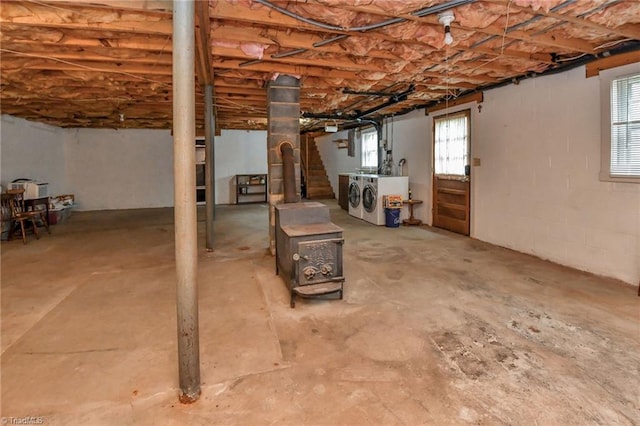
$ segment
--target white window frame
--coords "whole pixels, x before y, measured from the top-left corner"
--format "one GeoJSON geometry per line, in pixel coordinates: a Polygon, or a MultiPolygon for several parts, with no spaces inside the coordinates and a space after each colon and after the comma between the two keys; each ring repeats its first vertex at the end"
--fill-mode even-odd
{"type": "Polygon", "coordinates": [[[433,165],[432,163],[434,176],[466,179],[470,177],[464,171],[470,166],[471,145],[471,113],[470,109],[467,109],[451,113],[440,115],[433,118],[433,165]],[[438,173],[436,171],[438,161],[436,157],[437,153],[437,146],[439,142],[436,138],[437,132],[437,126],[439,122],[445,124],[450,120],[459,119],[464,118],[466,122],[466,132],[465,136],[466,148],[466,157],[463,157],[462,162],[464,163],[462,172],[458,174],[438,173]]]}
{"type": "Polygon", "coordinates": [[[378,156],[379,144],[377,129],[373,128],[362,131],[360,139],[361,143],[361,149],[360,164],[363,169],[377,170],[378,166],[378,156]],[[371,149],[371,146],[375,146],[375,150],[371,149]]]}
{"type": "Polygon", "coordinates": [[[600,72],[601,106],[601,163],[599,179],[603,181],[613,182],[640,183],[640,175],[636,176],[611,175],[611,87],[614,80],[634,75],[640,74],[640,65],[639,63],[600,72]]]}

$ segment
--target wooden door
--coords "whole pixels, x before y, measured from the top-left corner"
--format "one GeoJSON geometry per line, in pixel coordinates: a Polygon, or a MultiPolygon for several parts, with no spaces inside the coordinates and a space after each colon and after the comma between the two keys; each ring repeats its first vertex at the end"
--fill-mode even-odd
{"type": "Polygon", "coordinates": [[[433,225],[448,230],[465,235],[469,235],[470,231],[469,211],[470,209],[469,197],[470,181],[444,177],[434,176],[434,204],[433,225]]]}
{"type": "Polygon", "coordinates": [[[469,159],[470,143],[470,110],[458,113],[445,115],[434,118],[434,126],[433,139],[434,143],[433,156],[434,171],[433,180],[433,225],[448,230],[465,235],[470,235],[470,184],[471,180],[469,159]]]}

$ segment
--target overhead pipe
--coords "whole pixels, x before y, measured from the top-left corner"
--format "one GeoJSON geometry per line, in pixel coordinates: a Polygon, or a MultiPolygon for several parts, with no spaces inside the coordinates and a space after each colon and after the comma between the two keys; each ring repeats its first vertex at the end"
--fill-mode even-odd
{"type": "MultiPolygon", "coordinates": [[[[329,24],[304,17],[272,3],[266,0],[254,0],[255,2],[275,10],[287,16],[317,27],[329,30],[335,31],[364,32],[381,28],[391,25],[408,21],[408,19],[398,17],[377,23],[364,26],[354,27],[347,28],[329,24]]],[[[419,10],[411,13],[412,16],[422,17],[437,13],[444,10],[463,5],[475,2],[477,0],[452,0],[448,2],[419,10]]]]}
{"type": "Polygon", "coordinates": [[[311,118],[335,120],[358,120],[371,114],[387,107],[406,100],[409,94],[413,93],[415,91],[415,87],[412,83],[408,89],[397,94],[392,95],[390,100],[365,111],[358,111],[354,114],[325,114],[303,113],[302,118],[311,118]]]}
{"type": "Polygon", "coordinates": [[[206,223],[206,249],[210,251],[214,250],[214,226],[213,222],[215,218],[215,152],[214,145],[215,119],[213,105],[213,85],[206,85],[205,88],[205,179],[206,223]]]}
{"type": "MultiPolygon", "coordinates": [[[[348,94],[368,96],[381,97],[392,97],[398,94],[388,92],[374,91],[356,91],[345,87],[342,91],[343,94],[348,94]]],[[[408,90],[415,90],[415,84],[411,83],[408,90]]]]}
{"type": "Polygon", "coordinates": [[[436,14],[449,9],[460,6],[475,2],[477,0],[453,0],[448,2],[433,6],[422,9],[411,13],[412,16],[422,17],[427,16],[432,14],[436,14]]]}
{"type": "MultiPolygon", "coordinates": [[[[577,60],[547,70],[539,73],[534,72],[528,73],[501,81],[490,85],[480,87],[462,92],[458,97],[466,96],[478,91],[485,91],[506,86],[512,84],[517,84],[521,81],[528,79],[533,78],[557,74],[563,72],[585,65],[595,60],[614,55],[634,51],[640,51],[640,42],[635,41],[617,49],[585,56],[577,60]]],[[[438,104],[442,100],[435,100],[424,104],[414,106],[398,112],[397,114],[405,114],[418,109],[429,108],[438,104]]]]}
{"type": "Polygon", "coordinates": [[[284,203],[294,203],[298,202],[295,181],[296,183],[295,172],[295,165],[293,145],[289,142],[283,142],[280,146],[280,151],[282,156],[283,166],[283,181],[284,203]]]}
{"type": "Polygon", "coordinates": [[[271,58],[282,58],[295,55],[301,53],[305,52],[308,50],[304,48],[299,48],[301,49],[297,49],[280,53],[273,54],[272,53],[271,58]]]}
{"type": "Polygon", "coordinates": [[[318,48],[316,47],[321,47],[341,40],[349,37],[350,36],[346,34],[342,34],[337,36],[317,42],[313,43],[312,46],[318,48]]]}

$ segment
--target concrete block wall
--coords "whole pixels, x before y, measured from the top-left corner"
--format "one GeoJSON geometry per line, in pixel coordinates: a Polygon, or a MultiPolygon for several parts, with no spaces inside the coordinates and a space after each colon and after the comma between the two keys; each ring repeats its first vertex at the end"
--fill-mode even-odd
{"type": "Polygon", "coordinates": [[[301,183],[300,168],[300,130],[299,119],[300,109],[299,105],[300,93],[299,79],[286,75],[281,75],[269,83],[267,95],[267,108],[268,120],[267,143],[268,151],[267,155],[268,167],[268,191],[270,230],[270,252],[275,255],[275,205],[282,203],[284,199],[283,176],[283,164],[280,149],[282,143],[289,142],[293,147],[294,151],[296,190],[298,200],[300,200],[301,183]]]}
{"type": "MultiPolygon", "coordinates": [[[[563,73],[525,80],[518,85],[511,85],[485,92],[481,110],[476,103],[439,111],[435,115],[467,109],[471,109],[471,157],[480,159],[481,165],[472,167],[471,182],[471,236],[475,238],[590,272],[619,279],[635,286],[640,282],[640,184],[599,181],[602,119],[600,85],[600,77],[586,78],[584,66],[563,73]]],[[[416,216],[427,223],[431,223],[431,196],[432,117],[420,110],[397,118],[394,124],[394,162],[406,157],[405,174],[409,175],[413,196],[424,200],[425,204],[415,210],[416,216]]],[[[348,164],[343,162],[339,150],[320,149],[327,169],[335,173],[350,172],[348,164]]],[[[625,75],[640,70],[640,63],[601,72],[603,80],[612,74],[625,75]]]]}
{"type": "Polygon", "coordinates": [[[58,127],[32,122],[8,115],[3,115],[0,124],[0,152],[1,158],[0,171],[1,175],[0,180],[3,190],[15,179],[22,178],[28,178],[43,182],[48,182],[49,195],[58,195],[70,192],[65,166],[65,138],[66,130],[58,127]]]}
{"type": "MultiPolygon", "coordinates": [[[[30,178],[49,183],[49,192],[53,195],[72,193],[76,196],[76,210],[93,210],[162,207],[173,206],[173,140],[169,130],[116,129],[65,129],[25,120],[4,114],[0,123],[0,154],[2,158],[0,183],[4,187],[15,178],[30,178]]],[[[223,130],[221,135],[215,137],[216,151],[216,204],[235,204],[235,174],[267,174],[267,131],[223,130]]]]}
{"type": "MultiPolygon", "coordinates": [[[[474,156],[481,158],[482,166],[475,169],[473,214],[475,226],[471,236],[590,272],[616,278],[637,285],[640,280],[640,184],[603,182],[599,180],[601,142],[601,102],[608,101],[600,97],[600,78],[585,78],[585,70],[581,67],[565,73],[522,81],[519,86],[510,86],[486,92],[482,110],[475,121],[474,156]]],[[[625,74],[627,70],[609,70],[625,74]]],[[[640,69],[636,63],[632,68],[640,69]]]]}

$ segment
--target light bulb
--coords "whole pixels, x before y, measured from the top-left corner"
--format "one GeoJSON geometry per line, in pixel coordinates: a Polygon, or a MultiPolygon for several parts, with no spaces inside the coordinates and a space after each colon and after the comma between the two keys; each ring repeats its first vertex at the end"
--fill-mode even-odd
{"type": "Polygon", "coordinates": [[[447,26],[445,29],[445,36],[444,41],[446,45],[451,45],[453,42],[453,38],[450,31],[450,28],[447,26]]]}

